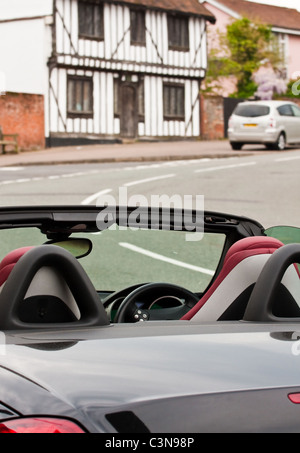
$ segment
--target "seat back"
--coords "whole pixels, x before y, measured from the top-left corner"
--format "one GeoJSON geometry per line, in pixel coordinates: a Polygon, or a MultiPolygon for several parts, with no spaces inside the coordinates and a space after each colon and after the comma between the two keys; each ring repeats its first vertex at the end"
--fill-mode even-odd
{"type": "MultiPolygon", "coordinates": [[[[236,242],[227,252],[222,269],[216,279],[208,290],[199,301],[182,319],[205,322],[213,322],[219,320],[238,320],[242,319],[250,296],[253,288],[264,266],[272,253],[283,245],[279,240],[269,237],[249,237],[236,242]]],[[[296,299],[296,308],[292,312],[300,311],[300,295],[295,288],[300,285],[299,275],[294,266],[291,266],[284,277],[282,283],[284,288],[287,288],[287,298],[292,299],[288,304],[293,304],[296,299]]]]}

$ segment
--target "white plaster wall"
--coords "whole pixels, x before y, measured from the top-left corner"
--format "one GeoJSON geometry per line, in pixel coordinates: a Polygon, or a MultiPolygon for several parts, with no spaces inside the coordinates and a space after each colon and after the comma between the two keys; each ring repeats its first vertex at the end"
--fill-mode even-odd
{"type": "Polygon", "coordinates": [[[24,20],[9,22],[0,22],[0,71],[5,77],[5,83],[6,91],[39,94],[47,94],[47,60],[51,52],[51,31],[46,18],[39,18],[41,19],[24,20]]]}

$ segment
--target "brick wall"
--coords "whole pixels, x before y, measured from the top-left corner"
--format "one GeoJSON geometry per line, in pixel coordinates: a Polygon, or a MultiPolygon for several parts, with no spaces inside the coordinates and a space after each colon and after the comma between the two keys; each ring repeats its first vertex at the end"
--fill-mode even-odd
{"type": "Polygon", "coordinates": [[[40,95],[17,93],[7,93],[4,95],[0,96],[0,124],[4,133],[11,134],[19,134],[18,143],[21,150],[39,150],[45,148],[44,115],[44,97],[40,95]]]}
{"type": "Polygon", "coordinates": [[[224,124],[223,101],[223,97],[219,96],[215,96],[209,95],[207,96],[201,95],[201,138],[205,140],[215,140],[224,138],[224,124]]]}

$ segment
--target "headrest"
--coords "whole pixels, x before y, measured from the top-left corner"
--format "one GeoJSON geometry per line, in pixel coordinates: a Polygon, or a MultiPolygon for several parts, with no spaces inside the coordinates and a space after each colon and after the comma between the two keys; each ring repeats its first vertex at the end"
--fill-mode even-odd
{"type": "Polygon", "coordinates": [[[31,246],[28,246],[30,247],[24,247],[14,250],[7,254],[1,262],[0,265],[0,287],[5,283],[15,265],[24,254],[35,247],[31,246]]]}
{"type": "Polygon", "coordinates": [[[281,241],[271,237],[256,236],[252,237],[244,238],[238,241],[231,246],[226,255],[223,268],[227,267],[226,268],[227,273],[231,271],[239,262],[248,257],[256,255],[267,254],[272,254],[276,250],[284,245],[281,241]]]}

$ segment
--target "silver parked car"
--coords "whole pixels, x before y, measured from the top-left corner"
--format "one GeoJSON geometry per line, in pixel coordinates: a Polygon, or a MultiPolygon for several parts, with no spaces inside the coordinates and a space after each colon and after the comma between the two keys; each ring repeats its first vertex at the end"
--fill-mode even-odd
{"type": "Polygon", "coordinates": [[[263,144],[269,149],[284,150],[287,144],[291,144],[300,143],[300,108],[295,103],[286,101],[247,101],[238,104],[229,120],[228,136],[232,149],[237,150],[241,149],[244,144],[263,144]]]}

